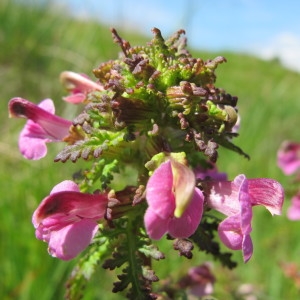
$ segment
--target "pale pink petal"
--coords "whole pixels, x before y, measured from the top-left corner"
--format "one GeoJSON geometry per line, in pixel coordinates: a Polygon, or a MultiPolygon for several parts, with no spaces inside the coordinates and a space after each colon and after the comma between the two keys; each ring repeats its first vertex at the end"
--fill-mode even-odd
{"type": "Polygon", "coordinates": [[[222,221],[219,225],[218,230],[218,231],[220,238],[224,245],[233,250],[242,250],[243,235],[241,231],[241,221],[240,216],[238,213],[237,215],[231,216],[222,221]]]}
{"type": "Polygon", "coordinates": [[[195,176],[193,172],[189,167],[184,164],[180,163],[173,159],[171,159],[171,164],[173,176],[173,187],[175,195],[175,207],[174,216],[178,218],[181,217],[191,200],[194,193],[195,188],[196,180],[195,176]]]}
{"type": "Polygon", "coordinates": [[[60,78],[62,83],[68,91],[70,91],[72,94],[68,96],[63,98],[63,100],[76,104],[83,103],[86,98],[86,94],[90,92],[98,90],[98,91],[102,91],[105,89],[102,85],[91,80],[87,75],[83,74],[79,74],[74,72],[69,71],[65,71],[61,73],[60,78]]]}
{"type": "Polygon", "coordinates": [[[48,98],[43,100],[38,104],[39,107],[48,112],[54,115],[55,113],[55,109],[54,102],[52,101],[53,100],[48,98]]]}
{"type": "Polygon", "coordinates": [[[85,98],[86,100],[86,95],[82,93],[75,93],[77,94],[72,94],[68,96],[63,97],[63,100],[67,102],[73,103],[74,104],[78,104],[84,102],[85,98]]]}
{"type": "Polygon", "coordinates": [[[146,193],[146,197],[148,204],[154,212],[162,218],[168,218],[174,214],[175,206],[175,199],[173,191],[173,175],[172,170],[171,163],[172,162],[168,161],[161,164],[154,172],[150,178],[147,184],[146,193]]]}
{"type": "Polygon", "coordinates": [[[55,186],[53,188],[50,193],[51,194],[64,191],[69,191],[80,192],[79,186],[73,181],[69,180],[66,180],[61,182],[55,186]]]}
{"type": "Polygon", "coordinates": [[[168,229],[168,227],[169,219],[163,219],[158,216],[149,206],[144,216],[144,221],[146,230],[150,238],[153,239],[157,240],[161,239],[163,235],[167,233],[168,229]]]}
{"type": "Polygon", "coordinates": [[[208,181],[205,186],[206,201],[209,207],[218,211],[228,216],[236,215],[236,214],[240,213],[241,207],[239,200],[239,190],[237,186],[233,182],[227,181],[208,181]]]}
{"type": "Polygon", "coordinates": [[[48,252],[54,257],[59,258],[63,260],[69,260],[75,257],[81,252],[90,244],[98,229],[98,224],[94,220],[84,219],[80,221],[69,225],[64,227],[58,231],[53,231],[50,238],[48,252]]]}

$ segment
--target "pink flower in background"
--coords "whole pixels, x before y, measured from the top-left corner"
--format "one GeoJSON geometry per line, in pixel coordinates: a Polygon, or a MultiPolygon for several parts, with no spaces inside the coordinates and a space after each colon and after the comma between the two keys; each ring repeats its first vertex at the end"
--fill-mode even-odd
{"type": "Polygon", "coordinates": [[[103,91],[104,89],[102,85],[95,82],[90,79],[87,75],[83,74],[79,74],[74,72],[69,71],[65,71],[61,73],[60,78],[62,83],[65,87],[65,88],[72,94],[68,96],[63,98],[65,101],[75,104],[81,103],[85,101],[86,99],[87,93],[94,91],[103,91]]]}
{"type": "Polygon", "coordinates": [[[49,196],[43,199],[39,206],[35,211],[32,218],[33,224],[36,230],[36,237],[48,243],[48,251],[53,256],[65,260],[73,259],[90,244],[98,229],[98,225],[97,221],[103,218],[105,214],[108,200],[106,195],[100,194],[93,194],[81,193],[78,186],[72,181],[66,180],[55,186],[52,190],[49,196]]]}
{"type": "Polygon", "coordinates": [[[265,206],[272,214],[280,215],[281,213],[284,197],[283,189],[277,181],[270,179],[248,179],[243,175],[238,175],[232,182],[226,181],[217,182],[213,181],[207,183],[206,198],[208,206],[222,213],[228,217],[220,223],[218,229],[219,235],[223,243],[229,248],[233,250],[243,250],[244,261],[246,262],[251,258],[253,250],[252,241],[250,235],[252,229],[251,225],[252,217],[252,206],[261,205],[265,206]]]}
{"type": "Polygon", "coordinates": [[[293,196],[291,200],[291,204],[287,211],[287,215],[288,219],[293,220],[293,221],[300,220],[300,192],[297,193],[297,194],[293,196]]]}
{"type": "Polygon", "coordinates": [[[72,122],[55,115],[55,109],[52,99],[45,99],[38,105],[21,98],[12,98],[9,103],[9,111],[10,117],[27,118],[28,120],[20,134],[19,141],[19,148],[23,156],[28,159],[37,160],[43,157],[47,154],[46,142],[51,142],[62,141],[69,133],[69,129],[72,124],[72,122]]]}
{"type": "Polygon", "coordinates": [[[187,275],[182,278],[179,282],[180,287],[187,290],[188,293],[197,297],[203,297],[203,296],[212,294],[214,289],[213,286],[216,279],[215,278],[211,271],[211,268],[210,263],[205,263],[203,264],[195,267],[189,268],[188,273],[187,275]]]}
{"type": "Polygon", "coordinates": [[[147,183],[146,192],[146,197],[148,204],[148,208],[145,214],[144,219],[147,232],[152,239],[160,239],[164,234],[169,233],[172,237],[179,238],[186,238],[193,234],[197,228],[201,220],[203,209],[203,193],[197,188],[195,188],[195,175],[187,166],[173,160],[168,160],[160,165],[154,172],[147,183]]]}
{"type": "Polygon", "coordinates": [[[278,165],[286,175],[290,175],[296,172],[300,167],[300,143],[293,142],[289,141],[284,141],[286,142],[283,142],[278,152],[277,157],[277,161],[278,165]]]}

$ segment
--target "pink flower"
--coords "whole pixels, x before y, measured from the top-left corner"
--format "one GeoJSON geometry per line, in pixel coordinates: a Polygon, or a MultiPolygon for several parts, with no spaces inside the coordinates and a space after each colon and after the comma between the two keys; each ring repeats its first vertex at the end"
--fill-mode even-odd
{"type": "Polygon", "coordinates": [[[215,280],[215,278],[211,271],[210,264],[208,263],[204,263],[204,264],[194,267],[193,267],[188,270],[188,274],[180,280],[179,284],[181,288],[187,289],[188,293],[197,297],[202,297],[206,295],[209,295],[213,293],[213,287],[215,280]]]}
{"type": "Polygon", "coordinates": [[[294,196],[293,196],[291,200],[291,204],[287,211],[287,215],[288,219],[293,220],[293,221],[300,220],[300,192],[299,192],[294,196]]]}
{"type": "Polygon", "coordinates": [[[74,104],[83,103],[86,99],[87,93],[94,91],[102,91],[104,90],[103,86],[93,81],[86,75],[84,75],[69,71],[66,71],[61,73],[60,77],[61,81],[68,91],[72,94],[68,96],[63,98],[65,101],[70,102],[74,104]]]}
{"type": "Polygon", "coordinates": [[[27,118],[28,120],[20,134],[19,141],[19,148],[23,156],[28,159],[37,160],[43,157],[47,154],[46,142],[54,142],[63,140],[69,133],[69,129],[73,122],[54,115],[55,109],[52,99],[45,99],[38,105],[21,98],[12,98],[9,103],[9,111],[10,117],[27,118]]]}
{"type": "Polygon", "coordinates": [[[277,154],[277,161],[278,165],[286,175],[290,175],[296,172],[299,167],[300,169],[300,143],[290,142],[291,141],[286,141],[284,142],[283,142],[277,154]]]}
{"type": "Polygon", "coordinates": [[[203,209],[203,195],[201,191],[195,187],[195,177],[193,172],[185,165],[170,159],[160,165],[149,179],[146,189],[146,197],[148,204],[148,208],[145,214],[144,219],[147,232],[152,239],[160,239],[165,233],[169,233],[172,237],[179,238],[186,238],[193,234],[197,228],[201,220],[203,209]]]}
{"type": "Polygon", "coordinates": [[[36,230],[36,237],[48,243],[48,251],[53,256],[65,260],[69,260],[74,258],[90,244],[98,229],[98,225],[97,221],[103,218],[106,210],[108,200],[106,196],[101,194],[93,194],[81,193],[78,186],[74,182],[66,180],[55,186],[52,190],[49,196],[43,199],[39,206],[35,211],[32,218],[33,224],[36,230]]]}
{"type": "Polygon", "coordinates": [[[269,210],[272,215],[275,214],[280,215],[283,203],[284,195],[282,187],[277,181],[270,179],[248,179],[243,175],[238,175],[232,182],[226,181],[217,182],[213,181],[207,183],[206,198],[208,206],[226,215],[228,217],[219,224],[218,232],[223,243],[229,248],[235,250],[243,250],[244,261],[246,262],[251,258],[253,250],[252,241],[250,235],[252,229],[251,225],[252,215],[252,207],[256,205],[263,205],[269,210]]]}

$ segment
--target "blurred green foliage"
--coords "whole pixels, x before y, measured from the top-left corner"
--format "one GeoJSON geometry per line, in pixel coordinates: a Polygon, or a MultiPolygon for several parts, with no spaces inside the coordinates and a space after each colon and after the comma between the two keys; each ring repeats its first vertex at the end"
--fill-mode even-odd
{"type": "MultiPolygon", "coordinates": [[[[7,103],[13,96],[20,96],[37,103],[45,98],[50,97],[54,100],[59,114],[71,119],[78,109],[60,100],[66,94],[59,82],[60,71],[69,70],[87,74],[92,77],[92,71],[99,63],[117,57],[119,49],[113,42],[108,28],[93,21],[82,21],[73,19],[69,16],[67,7],[62,6],[58,8],[44,1],[42,5],[29,0],[25,5],[17,4],[13,1],[2,0],[0,4],[0,69],[1,91],[0,111],[2,120],[0,148],[1,156],[0,190],[2,195],[0,203],[1,237],[0,255],[1,261],[0,284],[0,299],[42,300],[63,299],[64,284],[75,262],[61,262],[49,256],[46,251],[46,244],[35,239],[30,217],[41,199],[47,195],[54,185],[65,179],[71,179],[71,174],[84,165],[53,163],[53,157],[63,145],[49,145],[49,154],[44,160],[32,162],[26,161],[18,152],[17,139],[25,120],[8,120],[7,103]]],[[[240,173],[244,173],[249,177],[270,177],[278,180],[286,187],[287,197],[286,209],[292,189],[291,179],[284,177],[276,165],[276,152],[281,142],[285,139],[300,140],[298,127],[300,106],[300,74],[283,68],[278,61],[263,61],[251,56],[229,53],[206,53],[192,50],[195,56],[206,59],[221,55],[229,61],[218,68],[216,86],[225,88],[228,92],[239,97],[238,105],[241,118],[240,136],[234,142],[252,157],[250,161],[225,149],[220,151],[219,165],[220,171],[227,172],[231,178],[240,173]]],[[[237,296],[236,290],[241,284],[251,283],[258,294],[258,299],[274,300],[287,299],[297,299],[299,293],[292,280],[284,276],[280,263],[291,261],[300,265],[299,255],[300,251],[300,222],[289,222],[285,216],[272,218],[267,211],[259,208],[255,210],[253,226],[254,255],[247,265],[243,265],[240,251],[233,254],[239,265],[234,271],[225,270],[215,262],[214,270],[217,279],[215,297],[219,299],[242,299],[237,296]]],[[[179,256],[162,241],[158,245],[166,252],[167,260],[157,263],[157,275],[162,278],[171,274],[174,280],[186,271],[191,262],[179,256]]],[[[114,295],[110,293],[114,275],[107,271],[100,270],[98,276],[93,279],[84,299],[115,299],[122,299],[122,295],[114,295]]],[[[145,43],[145,38],[128,32],[123,32],[117,28],[121,36],[135,44],[145,43]]],[[[195,250],[194,265],[212,259],[195,250]]]]}

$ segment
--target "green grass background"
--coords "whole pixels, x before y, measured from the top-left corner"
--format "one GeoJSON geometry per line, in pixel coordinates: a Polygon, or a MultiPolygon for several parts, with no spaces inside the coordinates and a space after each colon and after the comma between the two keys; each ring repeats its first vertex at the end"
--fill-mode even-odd
{"type": "MultiPolygon", "coordinates": [[[[46,250],[46,244],[35,239],[31,218],[32,213],[39,203],[49,192],[54,185],[65,179],[70,179],[73,171],[77,170],[81,165],[69,163],[53,163],[53,158],[62,145],[49,145],[49,155],[41,161],[27,161],[19,153],[17,143],[19,132],[24,124],[24,120],[8,119],[7,104],[11,97],[21,96],[36,103],[50,96],[55,101],[58,114],[71,119],[78,109],[60,100],[66,94],[59,82],[60,71],[69,70],[85,73],[92,76],[92,71],[99,63],[117,56],[119,49],[112,41],[109,29],[94,22],[87,22],[71,19],[64,9],[57,10],[47,3],[43,6],[22,6],[8,0],[3,0],[0,4],[0,96],[1,131],[0,150],[0,190],[1,194],[0,207],[0,299],[41,300],[63,299],[64,283],[75,262],[62,262],[49,256],[46,250]]],[[[249,161],[225,149],[220,150],[219,166],[220,170],[228,173],[231,179],[242,172],[249,177],[271,177],[281,182],[286,189],[287,193],[283,216],[274,218],[262,207],[255,207],[252,238],[254,243],[254,255],[248,264],[243,264],[240,251],[233,254],[239,265],[233,272],[223,268],[219,263],[213,261],[216,280],[214,296],[218,299],[243,299],[236,294],[240,284],[251,283],[259,299],[273,300],[288,299],[298,299],[299,291],[292,280],[286,277],[280,267],[281,262],[294,262],[300,266],[300,223],[286,220],[285,213],[293,189],[291,183],[292,179],[285,177],[276,165],[276,152],[281,142],[285,139],[300,140],[299,128],[300,96],[300,74],[286,69],[276,60],[270,61],[263,61],[251,56],[223,52],[217,53],[208,53],[190,49],[196,57],[213,58],[218,55],[224,55],[228,61],[217,69],[217,86],[225,88],[228,92],[239,97],[239,109],[242,119],[240,135],[234,142],[252,157],[249,161]]],[[[195,252],[194,259],[190,261],[180,258],[164,240],[158,244],[167,253],[167,259],[157,264],[157,275],[161,278],[171,275],[174,280],[185,272],[190,264],[199,264],[205,261],[212,261],[212,257],[195,252]]],[[[115,295],[110,293],[115,273],[100,270],[90,284],[84,299],[123,299],[122,295],[115,295]]],[[[124,32],[117,28],[120,34],[133,44],[145,43],[146,39],[131,32],[124,32]]]]}

